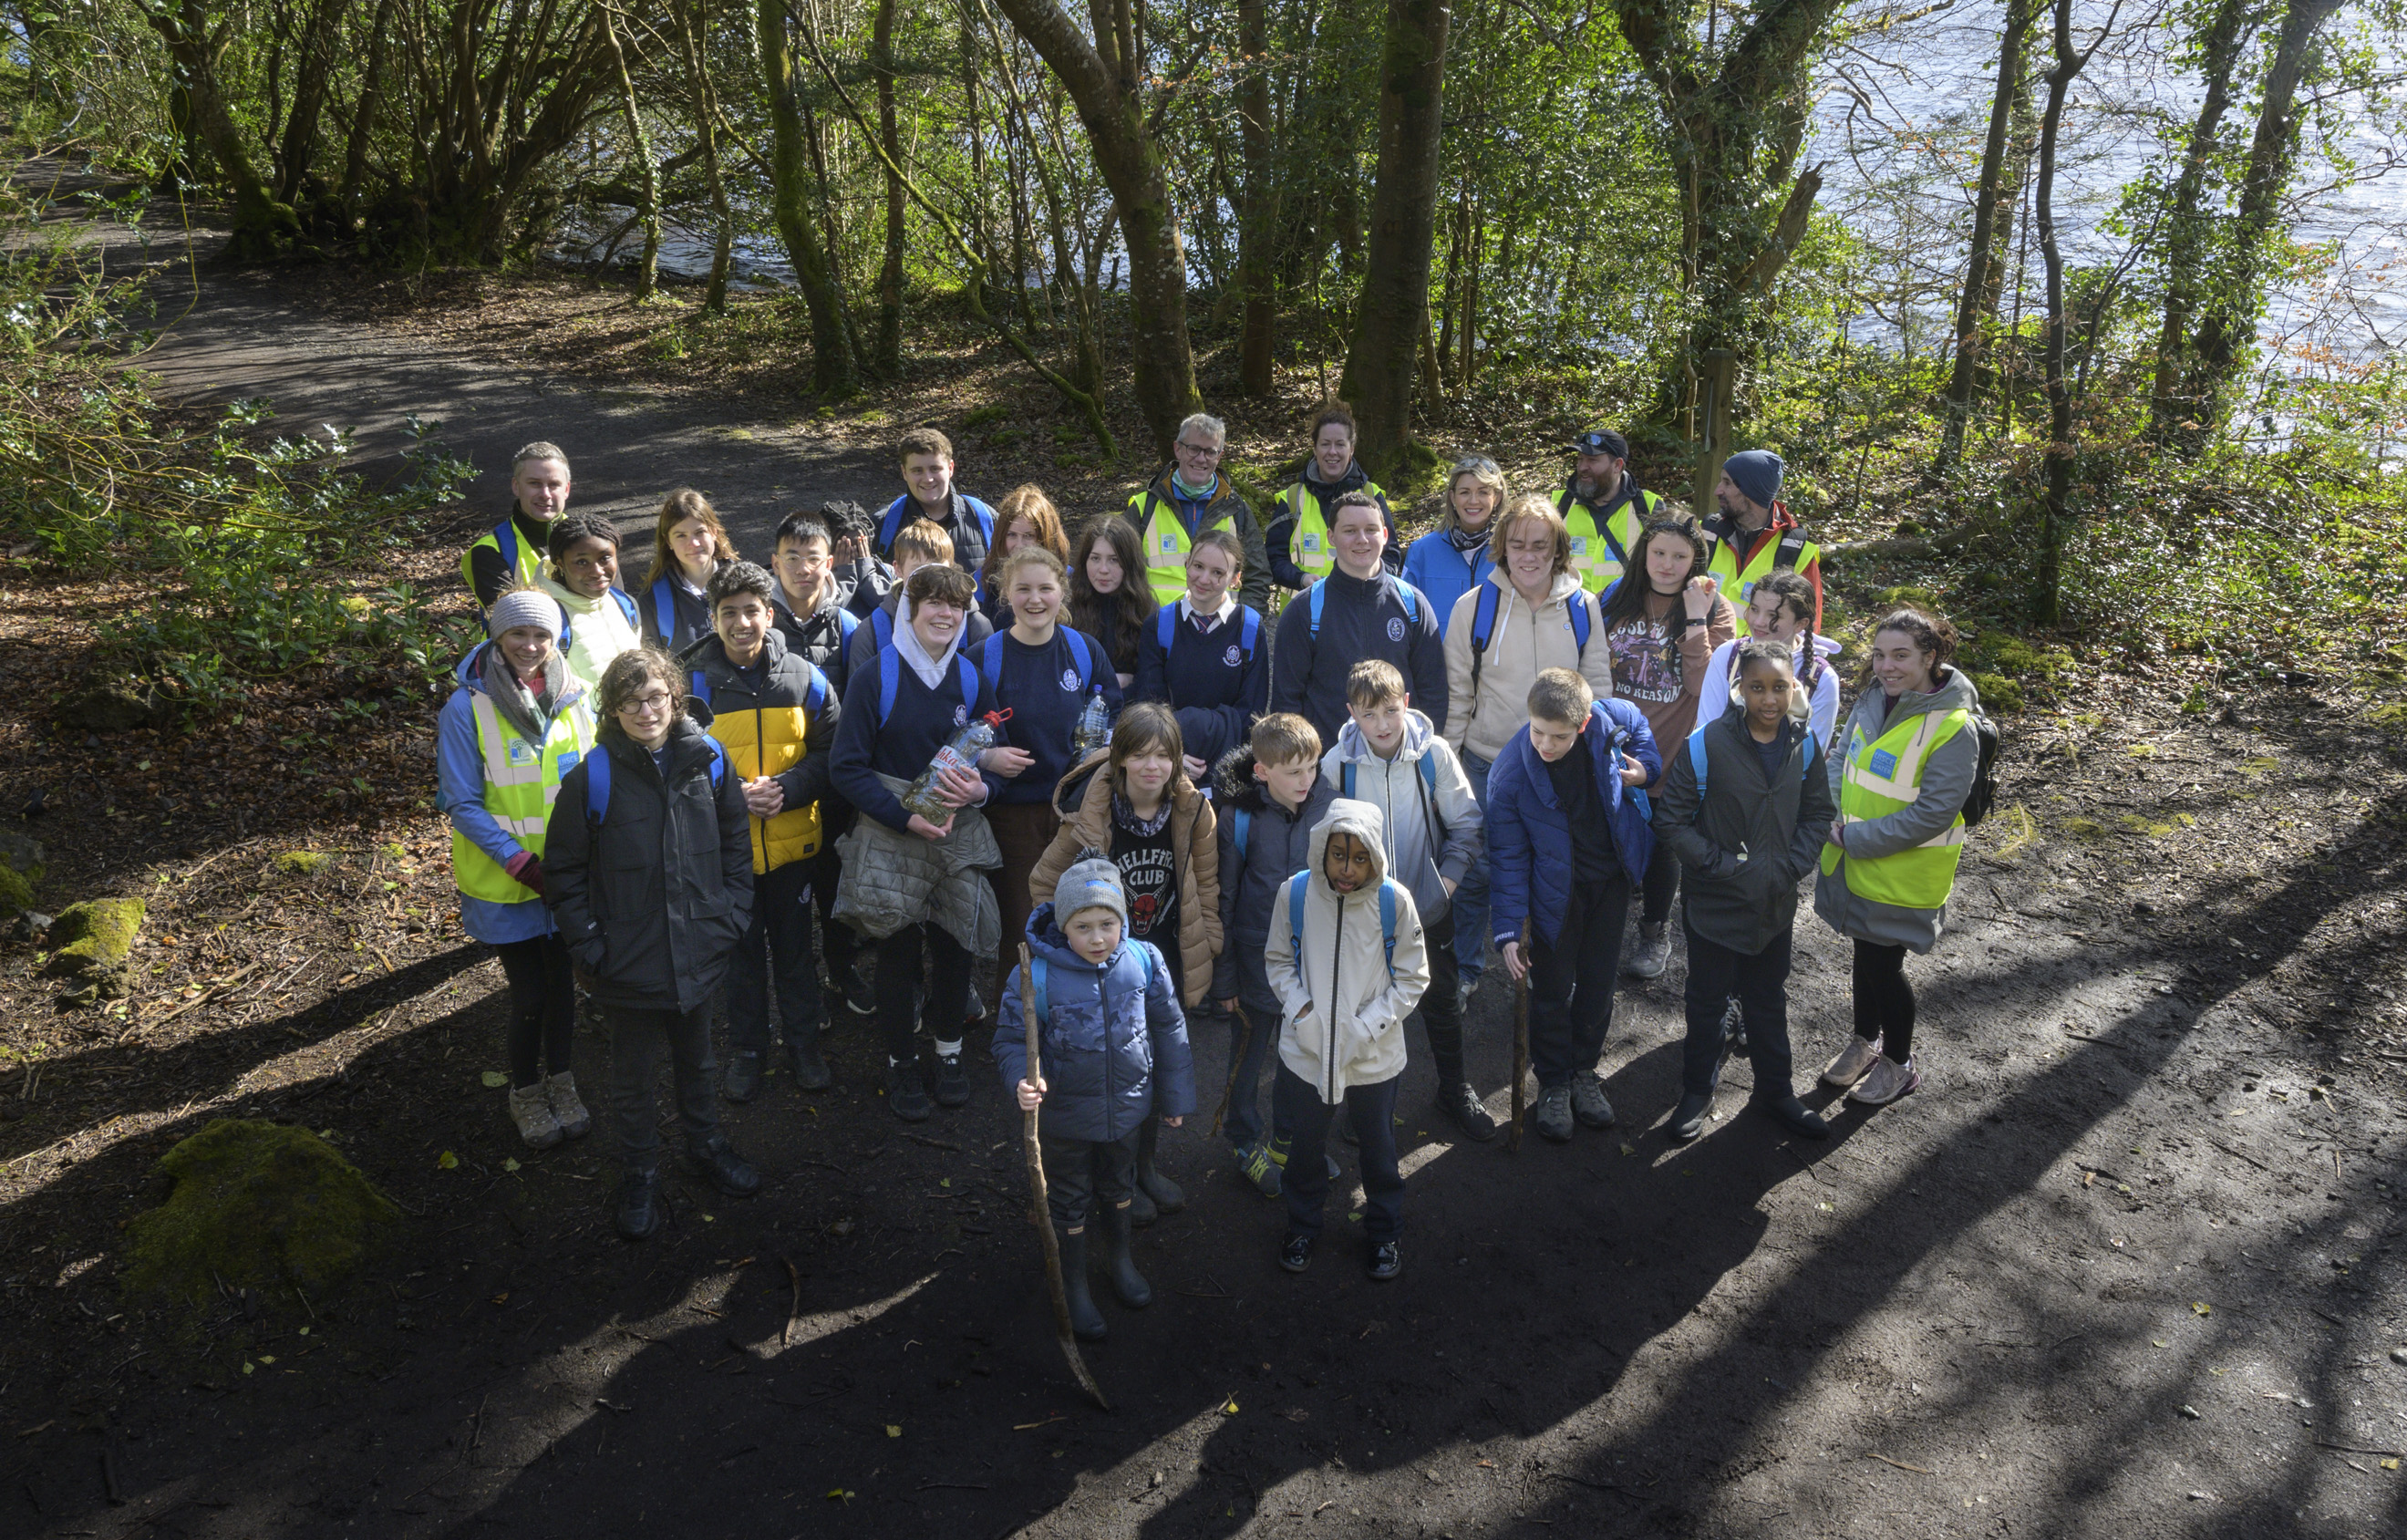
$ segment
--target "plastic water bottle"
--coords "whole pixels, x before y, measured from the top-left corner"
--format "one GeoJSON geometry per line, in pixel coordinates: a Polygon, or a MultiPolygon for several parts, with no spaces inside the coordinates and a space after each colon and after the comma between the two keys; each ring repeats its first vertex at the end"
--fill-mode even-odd
{"type": "Polygon", "coordinates": [[[1109,712],[1101,692],[1097,690],[1090,696],[1076,720],[1074,731],[1074,759],[1080,761],[1108,747],[1112,729],[1109,712]]]}
{"type": "Polygon", "coordinates": [[[977,756],[994,744],[1003,718],[1000,713],[990,713],[976,719],[955,733],[901,799],[905,810],[940,825],[957,811],[939,795],[936,789],[941,772],[949,767],[976,775],[977,756]]]}

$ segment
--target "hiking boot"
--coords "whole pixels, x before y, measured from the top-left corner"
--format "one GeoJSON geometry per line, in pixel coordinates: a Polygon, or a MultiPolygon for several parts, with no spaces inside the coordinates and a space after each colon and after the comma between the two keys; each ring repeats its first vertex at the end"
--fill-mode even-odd
{"type": "Polygon", "coordinates": [[[1366,1268],[1368,1277],[1374,1281],[1389,1281],[1398,1276],[1402,1269],[1400,1245],[1396,1238],[1390,1237],[1373,1244],[1366,1268]]]}
{"type": "Polygon", "coordinates": [[[1107,1206],[1101,1212],[1102,1258],[1118,1301],[1127,1308],[1141,1309],[1152,1304],[1153,1290],[1132,1262],[1130,1239],[1132,1225],[1128,1209],[1107,1206]]]}
{"type": "Polygon", "coordinates": [[[1087,1262],[1087,1234],[1085,1231],[1071,1232],[1056,1227],[1067,1313],[1074,1334],[1079,1339],[1091,1342],[1104,1340],[1108,1329],[1090,1292],[1087,1262]]]}
{"type": "Polygon", "coordinates": [[[1160,1171],[1156,1161],[1161,1125],[1159,1118],[1149,1117],[1142,1126],[1137,1145],[1135,1163],[1135,1189],[1138,1199],[1147,1201],[1161,1214],[1175,1214],[1186,1206],[1187,1200],[1182,1189],[1160,1171]]]}
{"type": "Polygon", "coordinates": [[[1570,1095],[1573,1111],[1579,1123],[1588,1127],[1601,1129],[1614,1126],[1616,1115],[1602,1089],[1602,1080],[1592,1073],[1582,1073],[1574,1076],[1570,1087],[1570,1095]]]}
{"type": "Polygon", "coordinates": [[[1315,1236],[1291,1231],[1284,1239],[1278,1256],[1278,1263],[1286,1271],[1295,1274],[1304,1273],[1310,1264],[1315,1236]]]}
{"type": "Polygon", "coordinates": [[[1868,1105],[1886,1105],[1918,1089],[1922,1081],[1911,1059],[1901,1065],[1881,1054],[1849,1093],[1848,1100],[1868,1105]]]}
{"type": "Polygon", "coordinates": [[[1457,1009],[1459,1017],[1467,1012],[1471,1003],[1478,990],[1481,980],[1479,975],[1466,975],[1459,978],[1457,1009]]]}
{"type": "Polygon", "coordinates": [[[1568,1085],[1541,1087],[1537,1102],[1531,1113],[1531,1121],[1537,1132],[1551,1142],[1567,1142],[1572,1138],[1574,1125],[1572,1105],[1572,1088],[1568,1085]]]}
{"type": "Polygon", "coordinates": [[[1701,1135],[1713,1105],[1712,1093],[1690,1093],[1684,1095],[1676,1105],[1665,1131],[1674,1141],[1684,1144],[1693,1141],[1701,1135]]]}
{"type": "Polygon", "coordinates": [[[1826,1066],[1820,1077],[1822,1084],[1843,1090],[1852,1087],[1864,1078],[1882,1056],[1883,1039],[1878,1037],[1869,1041],[1851,1035],[1843,1050],[1826,1066]]]}
{"type": "Polygon", "coordinates": [[[1441,1087],[1436,1101],[1438,1110],[1468,1138],[1480,1142],[1491,1140],[1497,1133],[1497,1123],[1485,1107],[1475,1091],[1467,1081],[1457,1081],[1450,1085],[1441,1087]]]}
{"type": "Polygon", "coordinates": [[[547,1101],[564,1138],[575,1139],[586,1135],[591,1125],[591,1114],[579,1099],[572,1072],[563,1071],[548,1077],[543,1083],[547,1101]]]}
{"type": "Polygon", "coordinates": [[[1236,1153],[1240,1169],[1265,1198],[1277,1198],[1283,1194],[1284,1151],[1274,1152],[1268,1144],[1239,1148],[1236,1153]]]}
{"type": "Polygon", "coordinates": [[[758,1192],[762,1182],[758,1170],[736,1154],[724,1135],[714,1134],[702,1144],[691,1149],[690,1157],[696,1171],[724,1195],[732,1197],[749,1197],[758,1192]]]}
{"type": "Polygon", "coordinates": [[[762,1056],[758,1052],[740,1051],[731,1053],[723,1077],[722,1093],[727,1100],[739,1104],[750,1103],[760,1092],[763,1077],[762,1056]]]}
{"type": "Polygon", "coordinates": [[[888,1093],[890,1108],[898,1118],[907,1122],[922,1122],[930,1117],[932,1108],[920,1065],[915,1061],[890,1062],[888,1093]]]}
{"type": "Polygon", "coordinates": [[[786,1048],[789,1071],[797,1088],[806,1091],[825,1091],[832,1084],[832,1074],[817,1046],[817,1034],[815,1031],[808,1038],[794,1038],[788,1041],[786,1048]]]}
{"type": "Polygon", "coordinates": [[[649,1237],[659,1230],[662,1217],[657,1172],[650,1169],[627,1170],[612,1197],[613,1224],[618,1233],[628,1241],[641,1241],[649,1237]]]}
{"type": "Polygon", "coordinates": [[[962,1062],[962,1054],[957,1053],[937,1055],[933,1095],[936,1105],[947,1108],[957,1108],[965,1105],[970,1098],[971,1089],[962,1062]]]}
{"type": "Polygon", "coordinates": [[[846,1009],[853,1015],[867,1018],[876,1014],[876,998],[874,985],[865,969],[856,965],[844,971],[844,977],[834,981],[837,992],[846,1009]]]}
{"type": "Polygon", "coordinates": [[[1668,921],[1650,924],[1641,921],[1638,947],[1623,969],[1627,976],[1641,979],[1652,979],[1660,976],[1668,965],[1671,943],[1669,934],[1668,921]]]}
{"type": "Polygon", "coordinates": [[[544,1085],[539,1081],[527,1087],[511,1089],[506,1096],[509,1113],[524,1144],[532,1149],[545,1149],[562,1143],[564,1134],[550,1105],[544,1085]]]}
{"type": "Polygon", "coordinates": [[[1801,1138],[1818,1140],[1829,1137],[1829,1126],[1823,1118],[1807,1107],[1791,1092],[1772,1096],[1758,1096],[1750,1103],[1755,1108],[1776,1121],[1790,1134],[1801,1138]]]}

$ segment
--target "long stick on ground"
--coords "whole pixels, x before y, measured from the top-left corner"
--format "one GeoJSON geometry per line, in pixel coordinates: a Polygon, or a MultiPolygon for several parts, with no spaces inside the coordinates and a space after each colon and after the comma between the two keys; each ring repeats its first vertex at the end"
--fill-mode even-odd
{"type": "Polygon", "coordinates": [[[1210,1137],[1218,1136],[1246,1058],[1249,1052],[1254,1030],[1249,1015],[1240,1001],[1234,1004],[1233,1008],[1241,1030],[1234,1043],[1224,1093],[1211,1125],[1210,1137]]]}
{"type": "MultiPolygon", "coordinates": [[[[1037,1231],[1046,1263],[1049,1292],[1058,1341],[1076,1380],[1104,1411],[1112,1410],[1107,1399],[1082,1359],[1070,1322],[1059,1242],[1051,1220],[1038,1134],[1039,1111],[1033,1108],[1023,1114],[1023,1138],[1032,1192],[1031,1219],[1037,1231]]],[[[1039,1026],[1035,1008],[1031,957],[1025,941],[1019,947],[1020,991],[1026,1032],[1026,1078],[1033,1084],[1039,1080],[1039,1026]]]]}
{"type": "Polygon", "coordinates": [[[1515,986],[1515,1041],[1511,1102],[1511,1124],[1507,1145],[1508,1151],[1518,1153],[1524,1120],[1524,1083],[1528,1070],[1530,1035],[1529,1016],[1531,924],[1525,917],[1517,950],[1522,968],[1515,986]]]}

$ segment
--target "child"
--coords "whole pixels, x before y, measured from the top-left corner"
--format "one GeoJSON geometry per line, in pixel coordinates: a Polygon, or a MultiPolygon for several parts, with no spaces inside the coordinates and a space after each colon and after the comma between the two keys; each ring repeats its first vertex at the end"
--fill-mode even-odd
{"type": "MultiPolygon", "coordinates": [[[[862,625],[850,609],[856,579],[840,574],[833,554],[836,542],[831,528],[820,515],[797,511],[782,520],[776,535],[777,627],[789,651],[819,669],[838,702],[849,682],[849,640],[862,625]]],[[[863,1018],[875,1013],[874,996],[861,961],[857,934],[848,926],[835,923],[832,915],[842,875],[836,844],[853,824],[853,808],[831,790],[819,801],[820,839],[819,854],[811,860],[807,887],[818,914],[819,943],[829,979],[847,1010],[863,1018]]]]}
{"type": "Polygon", "coordinates": [[[1177,716],[1189,777],[1200,781],[1218,760],[1245,740],[1253,720],[1266,708],[1270,677],[1262,615],[1235,597],[1243,573],[1244,546],[1238,535],[1226,527],[1204,530],[1187,555],[1187,593],[1162,609],[1141,635],[1133,699],[1166,702],[1177,716]]]}
{"type": "Polygon", "coordinates": [[[739,556],[733,541],[709,501],[691,488],[677,488],[666,496],[656,514],[654,555],[641,603],[643,639],[678,660],[713,630],[706,589],[718,570],[739,556]]]}
{"type": "Polygon", "coordinates": [[[507,1101],[512,1119],[527,1147],[541,1149],[585,1134],[591,1124],[570,1072],[576,993],[568,951],[543,900],[546,820],[564,776],[594,746],[595,725],[588,694],[554,645],[563,621],[555,601],[530,588],[498,592],[485,613],[491,639],[468,653],[457,669],[458,687],[442,708],[438,724],[439,806],[452,825],[451,854],[464,927],[475,939],[494,946],[510,990],[506,1041],[512,1082],[507,1101]]]}
{"type": "Polygon", "coordinates": [[[1654,846],[1645,799],[1630,793],[1659,779],[1661,762],[1643,714],[1624,701],[1598,701],[1586,678],[1568,668],[1541,671],[1528,694],[1529,723],[1507,743],[1489,773],[1486,826],[1491,878],[1489,928],[1511,977],[1530,977],[1530,1055],[1541,1092],[1531,1119],[1540,1134],[1559,1144],[1572,1138],[1574,1121],[1601,1130],[1616,1119],[1596,1071],[1611,1019],[1617,965],[1630,899],[1643,880],[1654,846]],[[1532,934],[1528,954],[1520,947],[1525,918],[1532,934]]]}
{"type": "Polygon", "coordinates": [[[1025,482],[1005,495],[996,506],[998,535],[978,572],[982,611],[991,625],[999,629],[1011,623],[999,569],[1002,559],[1026,545],[1040,545],[1066,565],[1070,550],[1057,507],[1039,487],[1025,482]]]}
{"type": "Polygon", "coordinates": [[[1310,863],[1279,887],[1271,916],[1264,966],[1282,1001],[1280,1060],[1274,1091],[1274,1121],[1285,1148],[1288,1232],[1278,1257],[1283,1269],[1304,1271],[1320,1230],[1330,1175],[1324,1165],[1326,1134],[1335,1106],[1346,1106],[1360,1149],[1371,1279],[1388,1281],[1401,1273],[1400,1231],[1403,1185],[1393,1132],[1397,1090],[1406,1059],[1403,1024],[1430,984],[1427,948],[1411,892],[1388,877],[1380,814],[1370,805],[1339,797],[1312,831],[1310,863]]]}
{"type": "Polygon", "coordinates": [[[1334,783],[1339,797],[1370,803],[1381,813],[1384,866],[1412,895],[1429,942],[1430,988],[1420,1000],[1420,1012],[1437,1073],[1436,1106],[1467,1136],[1482,1142],[1493,1137],[1497,1127],[1465,1076],[1452,896],[1483,848],[1482,815],[1461,763],[1424,714],[1412,708],[1401,671],[1381,659],[1356,663],[1346,683],[1350,720],[1321,762],[1322,778],[1334,783]]]}
{"type": "Polygon", "coordinates": [[[1379,512],[1386,538],[1380,558],[1390,573],[1401,571],[1403,553],[1385,495],[1356,459],[1357,423],[1347,403],[1333,398],[1323,401],[1310,421],[1310,447],[1299,469],[1299,479],[1275,496],[1265,537],[1271,578],[1286,588],[1302,591],[1328,575],[1335,563],[1333,538],[1336,501],[1346,492],[1367,493],[1379,512]]]}
{"type": "Polygon", "coordinates": [[[1211,999],[1231,1020],[1234,1033],[1225,1128],[1240,1166],[1266,1198],[1281,1193],[1283,1157],[1275,1156],[1263,1134],[1259,1108],[1259,1084],[1281,1000],[1263,964],[1272,905],[1282,883],[1310,863],[1313,825],[1335,799],[1335,791],[1318,777],[1321,740],[1310,722],[1291,713],[1272,713],[1254,722],[1248,741],[1225,756],[1215,769],[1222,949],[1214,965],[1211,999]]]}
{"type": "Polygon", "coordinates": [[[688,658],[697,697],[715,712],[709,733],[725,749],[748,808],[755,894],[751,920],[739,944],[728,991],[731,1052],[723,1087],[727,1099],[741,1104],[759,1094],[770,1041],[768,995],[772,965],[786,1066],[799,1089],[817,1091],[832,1083],[818,1043],[824,1018],[812,940],[808,890],[825,836],[819,805],[829,787],[829,762],[841,707],[824,675],[788,648],[774,618],[775,579],[754,563],[735,562],[719,570],[710,587],[715,630],[688,658]]]}
{"type": "MultiPolygon", "coordinates": [[[[1615,698],[1632,704],[1644,714],[1654,743],[1678,746],[1695,726],[1705,667],[1715,648],[1735,635],[1734,611],[1706,570],[1707,549],[1698,522],[1686,515],[1667,515],[1646,523],[1630,571],[1602,596],[1602,611],[1611,655],[1615,698]]],[[[1651,980],[1664,972],[1670,958],[1669,919],[1678,882],[1678,864],[1666,847],[1657,845],[1644,879],[1638,946],[1625,970],[1633,977],[1651,980]]]]}
{"type": "Polygon", "coordinates": [[[1033,997],[1042,1062],[1032,1077],[1027,1059],[1022,971],[1015,965],[1006,982],[993,1049],[1003,1080],[1023,1112],[1037,1109],[1048,1206],[1060,1241],[1063,1279],[1074,1332],[1084,1341],[1104,1339],[1107,1328],[1088,1290],[1085,1226],[1090,1210],[1102,1219],[1104,1262],[1119,1302],[1131,1309],[1147,1306],[1153,1295],[1130,1254],[1134,1163],[1139,1130],[1158,1122],[1175,1129],[1195,1108],[1194,1077],[1185,1023],[1162,956],[1149,943],[1125,938],[1129,909],[1117,870],[1108,860],[1085,860],[1064,871],[1049,903],[1033,912],[1025,933],[1033,961],[1025,992],[1033,997]]]}
{"type": "Polygon", "coordinates": [[[1457,462],[1444,494],[1439,525],[1413,541],[1403,560],[1402,576],[1431,600],[1444,633],[1459,598],[1485,579],[1494,566],[1493,520],[1508,502],[1508,486],[1499,465],[1488,456],[1470,456],[1457,462]]]}
{"type": "Polygon", "coordinates": [[[571,670],[590,692],[598,689],[600,679],[611,660],[641,644],[635,601],[618,589],[620,535],[613,522],[597,514],[570,514],[553,520],[548,533],[549,565],[538,586],[561,604],[568,618],[569,634],[565,649],[571,670]]]}
{"type": "Polygon", "coordinates": [[[1757,638],[1741,645],[1736,660],[1741,709],[1701,726],[1672,758],[1655,810],[1655,828],[1689,873],[1683,906],[1688,950],[1682,1098],[1671,1119],[1670,1136],[1682,1143],[1698,1137],[1711,1106],[1724,1055],[1726,1003],[1735,994],[1743,1005],[1746,1048],[1754,1072],[1753,1105],[1802,1138],[1827,1137],[1827,1125],[1793,1094],[1786,996],[1799,884],[1815,866],[1834,810],[1822,743],[1805,725],[1805,697],[1797,688],[1789,642],[1757,638]]]}
{"type": "Polygon", "coordinates": [[[1001,781],[947,764],[933,782],[937,797],[952,810],[938,822],[904,807],[901,799],[961,729],[997,709],[973,662],[959,655],[960,637],[976,595],[972,577],[948,563],[916,567],[904,588],[907,620],[895,630],[893,645],[855,664],[847,692],[831,769],[834,788],[862,816],[845,838],[835,916],[876,944],[875,996],[889,1062],[888,1102],[897,1118],[915,1123],[930,1117],[930,1093],[915,1041],[923,1021],[936,1049],[934,1101],[949,1108],[965,1105],[972,1091],[961,1063],[963,1027],[976,959],[992,956],[1001,934],[996,896],[985,874],[1002,863],[993,834],[979,809],[1001,781]]]}
{"type": "Polygon", "coordinates": [[[712,1002],[751,919],[753,894],[748,820],[742,783],[705,729],[709,708],[688,701],[684,676],[664,653],[648,646],[621,655],[606,669],[600,691],[604,720],[594,749],[564,778],[548,827],[546,895],[565,943],[587,975],[591,1000],[608,1022],[612,1044],[610,1113],[623,1176],[611,1202],[617,1232],[631,1242],[654,1234],[662,1219],[657,1163],[661,1143],[652,1090],[661,1043],[668,1044],[688,1152],[698,1171],[726,1196],[757,1193],[761,1177],[719,1133],[710,1039],[712,1002]]]}
{"type": "Polygon", "coordinates": [[[1836,726],[1840,690],[1836,674],[1826,660],[1842,649],[1836,639],[1813,635],[1811,627],[1816,596],[1808,578],[1793,570],[1781,569],[1756,582],[1742,614],[1742,635],[1716,648],[1705,669],[1698,710],[1698,725],[1706,725],[1725,712],[1741,710],[1730,663],[1745,636],[1791,645],[1800,694],[1809,701],[1807,723],[1816,742],[1828,748],[1836,726]]]}
{"type": "MultiPolygon", "coordinates": [[[[1165,961],[1181,1007],[1191,1009],[1206,997],[1214,960],[1222,948],[1216,814],[1212,804],[1188,777],[1177,721],[1166,706],[1151,702],[1129,706],[1115,726],[1108,751],[1090,757],[1061,779],[1054,798],[1061,827],[1030,880],[1031,894],[1047,893],[1073,863],[1099,853],[1118,871],[1132,939],[1151,944],[1165,961]]],[[[1155,1167],[1159,1121],[1149,1119],[1139,1134],[1132,1218],[1139,1228],[1184,1207],[1184,1191],[1155,1167]]]]}
{"type": "MultiPolygon", "coordinates": [[[[890,545],[895,576],[892,587],[868,614],[847,643],[849,670],[858,670],[883,649],[892,646],[898,623],[904,616],[905,591],[910,575],[923,566],[954,564],[954,543],[943,529],[929,520],[920,520],[905,527],[890,545]]],[[[976,606],[976,589],[973,581],[973,608],[964,620],[958,646],[973,651],[993,634],[992,622],[976,606]]]]}
{"type": "Polygon", "coordinates": [[[960,492],[953,483],[954,457],[948,438],[936,429],[921,428],[905,432],[899,443],[899,469],[906,490],[879,514],[873,553],[901,566],[894,542],[904,528],[920,520],[934,523],[947,535],[949,554],[945,558],[976,578],[997,536],[996,511],[986,503],[960,492]]]}
{"type": "Polygon", "coordinates": [[[1109,653],[1122,691],[1134,684],[1140,643],[1160,607],[1145,575],[1140,535],[1126,520],[1109,515],[1090,520],[1075,542],[1070,563],[1070,619],[1077,628],[1100,640],[1109,653]]]}
{"type": "Polygon", "coordinates": [[[512,505],[508,518],[473,542],[462,556],[462,576],[481,608],[487,608],[506,590],[536,584],[548,551],[548,527],[566,511],[571,489],[570,466],[562,449],[547,441],[534,441],[520,448],[514,456],[510,483],[512,505]]]}

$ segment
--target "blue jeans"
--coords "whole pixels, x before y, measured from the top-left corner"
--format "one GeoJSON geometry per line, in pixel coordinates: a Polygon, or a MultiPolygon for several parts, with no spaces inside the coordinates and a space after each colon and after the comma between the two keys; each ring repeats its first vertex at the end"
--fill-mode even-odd
{"type": "MultiPolygon", "coordinates": [[[[1475,984],[1483,975],[1489,940],[1488,934],[1489,877],[1484,845],[1482,852],[1466,872],[1452,897],[1451,912],[1455,927],[1454,944],[1460,979],[1475,984]]],[[[1484,812],[1491,763],[1464,749],[1459,757],[1474,793],[1484,812]]]]}

